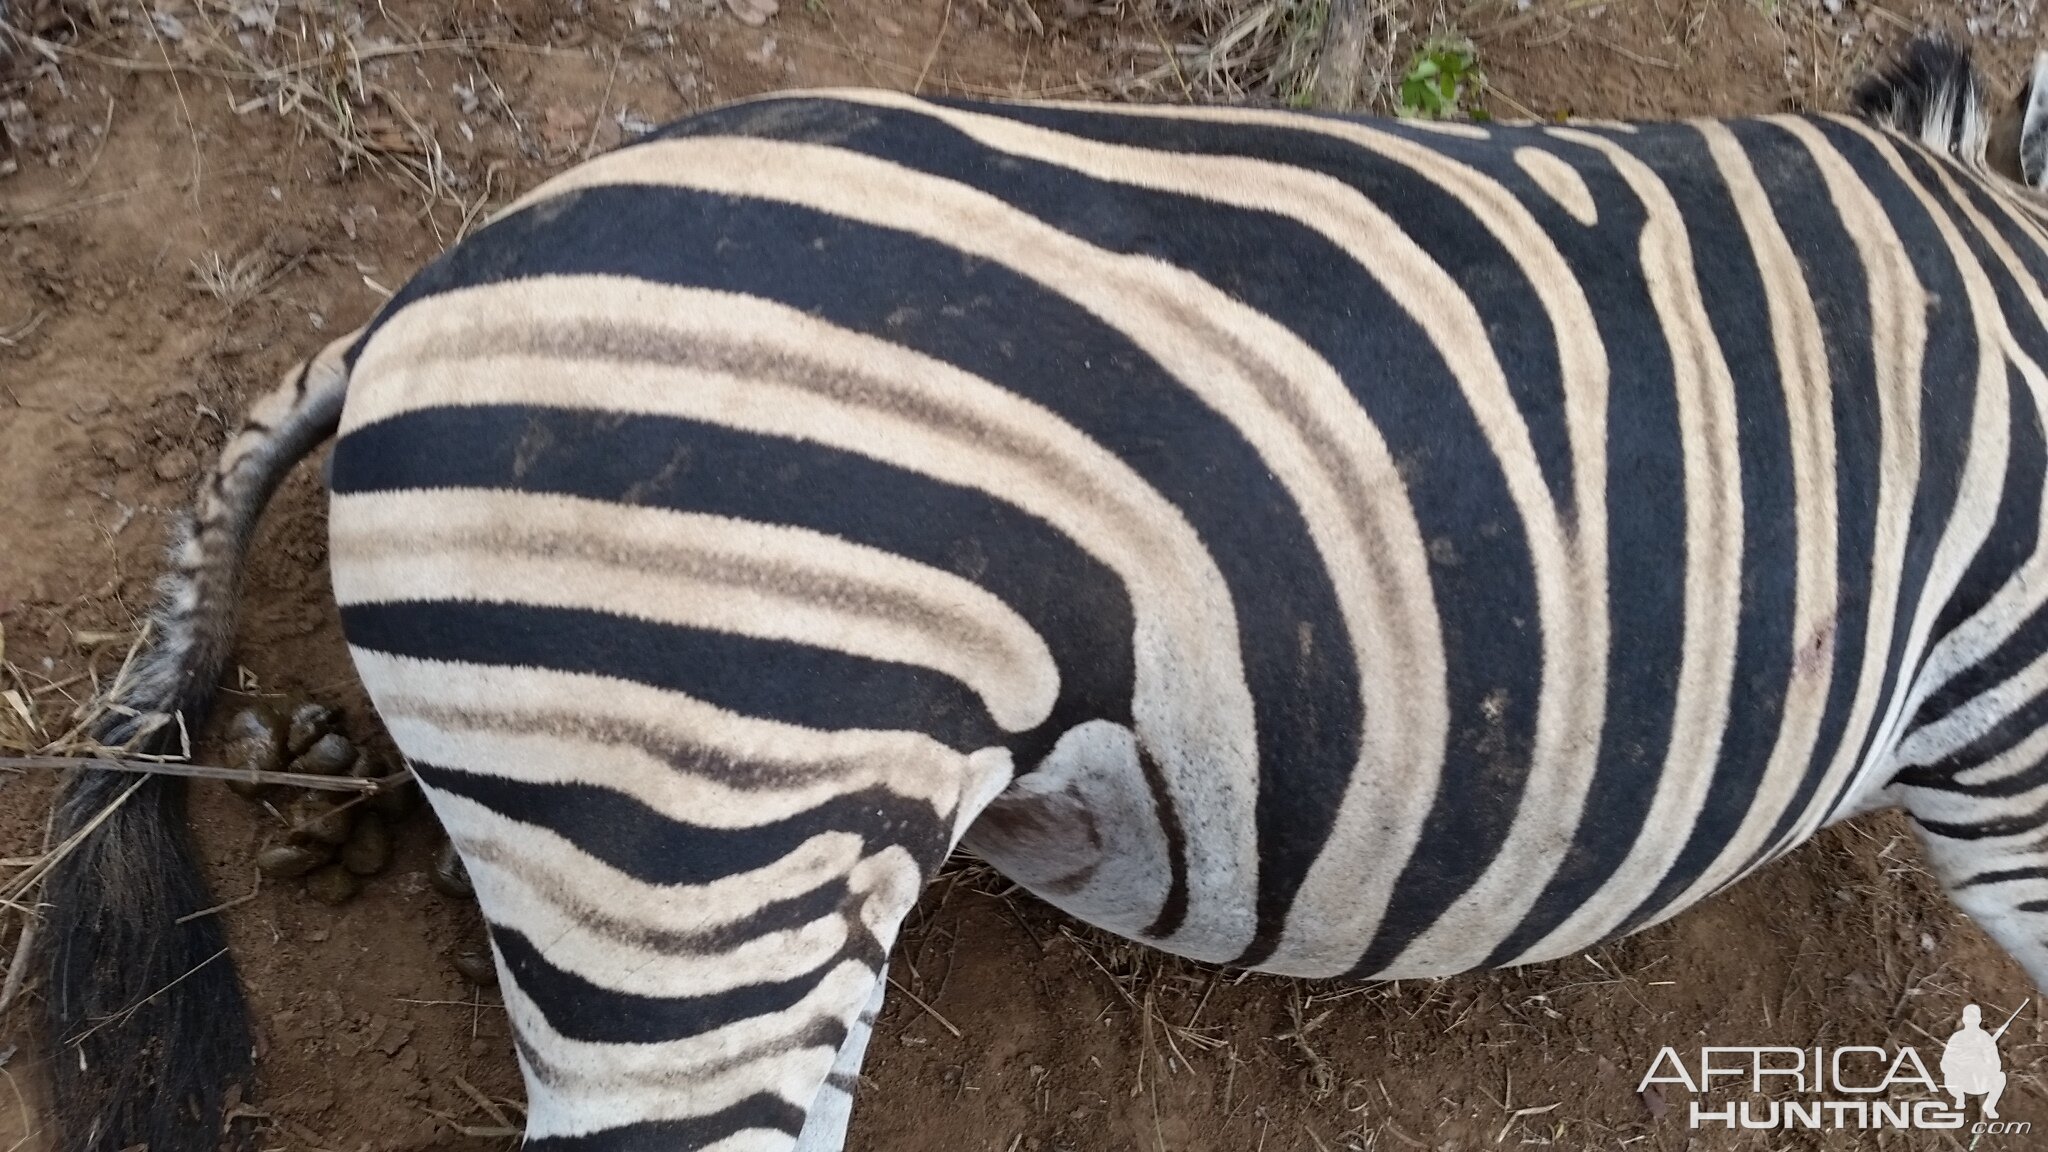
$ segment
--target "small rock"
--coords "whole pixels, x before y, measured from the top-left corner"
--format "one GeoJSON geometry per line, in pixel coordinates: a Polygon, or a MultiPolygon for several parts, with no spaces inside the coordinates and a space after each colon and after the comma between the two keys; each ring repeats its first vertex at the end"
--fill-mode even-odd
{"type": "Polygon", "coordinates": [[[132,438],[118,429],[104,429],[94,433],[91,439],[93,448],[98,455],[122,471],[131,471],[137,466],[138,460],[136,446],[132,438]]]}
{"type": "Polygon", "coordinates": [[[752,27],[759,27],[779,11],[779,0],[725,0],[726,6],[742,23],[752,27]]]}
{"type": "Polygon", "coordinates": [[[181,481],[191,476],[198,466],[197,457],[191,452],[182,448],[176,448],[162,455],[154,464],[153,471],[158,479],[167,482],[181,481]]]}
{"type": "Polygon", "coordinates": [[[903,36],[903,29],[900,24],[886,16],[877,14],[873,18],[876,27],[885,35],[895,38],[903,36]]]}
{"type": "Polygon", "coordinates": [[[385,1021],[382,1017],[373,1018],[374,1033],[369,1046],[388,1057],[395,1056],[409,1043],[412,1033],[412,1026],[404,1023],[385,1021]]]}
{"type": "Polygon", "coordinates": [[[558,152],[580,146],[590,123],[588,112],[578,108],[558,104],[545,109],[539,129],[541,137],[550,150],[558,152]]]}
{"type": "Polygon", "coordinates": [[[280,229],[269,237],[268,246],[273,253],[286,259],[291,259],[304,255],[312,248],[312,236],[303,229],[288,226],[280,229]]]}
{"type": "Polygon", "coordinates": [[[387,867],[391,856],[392,841],[383,817],[378,811],[363,811],[356,819],[350,835],[341,852],[341,863],[353,874],[366,877],[378,874],[387,867]]]}
{"type": "Polygon", "coordinates": [[[357,895],[360,890],[360,880],[345,868],[337,864],[330,864],[311,873],[306,880],[306,893],[317,901],[331,906],[343,904],[357,895]]]}

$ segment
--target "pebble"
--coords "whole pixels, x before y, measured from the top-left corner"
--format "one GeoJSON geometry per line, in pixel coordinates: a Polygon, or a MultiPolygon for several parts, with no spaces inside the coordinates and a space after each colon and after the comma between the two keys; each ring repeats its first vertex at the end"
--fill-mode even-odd
{"type": "Polygon", "coordinates": [[[186,449],[178,448],[165,453],[156,460],[153,470],[158,479],[167,482],[179,481],[191,476],[198,466],[197,457],[186,449]]]}
{"type": "Polygon", "coordinates": [[[288,226],[281,229],[269,237],[268,246],[274,254],[288,259],[304,255],[312,246],[312,236],[303,229],[288,226]]]}

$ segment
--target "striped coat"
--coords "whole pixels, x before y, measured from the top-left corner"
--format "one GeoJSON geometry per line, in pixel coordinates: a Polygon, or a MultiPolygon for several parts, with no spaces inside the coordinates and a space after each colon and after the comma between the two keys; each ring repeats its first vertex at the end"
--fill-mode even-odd
{"type": "Polygon", "coordinates": [[[466,859],[486,913],[530,1091],[530,1139],[608,1148],[837,1149],[892,941],[921,886],[959,840],[1051,903],[1089,922],[1200,960],[1308,976],[1408,977],[1543,960],[1658,922],[1853,812],[1903,802],[1957,897],[2036,977],[2048,982],[2048,728],[2048,505],[2043,505],[2048,233],[2036,194],[1985,171],[1987,123],[1965,64],[1950,104],[1876,121],[1836,116],[1629,125],[1457,127],[1257,111],[974,104],[861,91],[782,95],[701,114],[544,184],[415,278],[369,326],[312,361],[222,462],[338,420],[331,513],[333,586],[361,677],[466,859]]]}

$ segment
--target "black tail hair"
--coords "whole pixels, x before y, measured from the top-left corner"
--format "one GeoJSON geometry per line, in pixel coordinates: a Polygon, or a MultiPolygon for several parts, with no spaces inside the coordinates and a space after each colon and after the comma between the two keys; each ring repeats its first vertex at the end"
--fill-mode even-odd
{"type": "MultiPolygon", "coordinates": [[[[63,784],[53,812],[52,843],[65,850],[46,879],[47,920],[36,947],[46,992],[43,1025],[52,1069],[58,1146],[66,1152],[119,1152],[142,1144],[150,1152],[214,1152],[222,1143],[245,1144],[248,1132],[224,1129],[228,1102],[247,1091],[253,1064],[247,1012],[219,920],[198,914],[212,904],[185,830],[183,780],[162,776],[137,777],[80,769],[63,784]]],[[[174,550],[148,642],[113,695],[115,706],[93,732],[102,744],[150,753],[178,751],[184,735],[200,727],[231,647],[244,557],[260,511],[290,468],[335,430],[346,387],[345,355],[354,333],[336,342],[255,405],[211,472],[174,550]]]]}

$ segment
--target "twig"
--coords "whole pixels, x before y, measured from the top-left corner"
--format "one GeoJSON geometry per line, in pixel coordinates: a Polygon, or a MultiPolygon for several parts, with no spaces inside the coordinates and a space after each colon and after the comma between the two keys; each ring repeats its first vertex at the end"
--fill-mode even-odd
{"type": "Polygon", "coordinates": [[[227,954],[228,949],[223,947],[207,958],[194,965],[180,975],[131,1005],[101,1020],[85,1031],[67,1040],[68,1044],[75,1046],[81,1044],[94,1033],[109,1024],[118,1022],[131,1015],[157,997],[203,968],[227,954]]]}
{"type": "Polygon", "coordinates": [[[175,919],[173,924],[180,925],[230,909],[252,901],[260,894],[262,873],[258,871],[252,888],[246,893],[209,907],[186,914],[175,919]]]}
{"type": "Polygon", "coordinates": [[[923,1000],[891,976],[887,982],[900,991],[921,1009],[932,1017],[955,1038],[963,1038],[962,1032],[934,1008],[923,1000]]]}
{"type": "Polygon", "coordinates": [[[78,768],[281,785],[331,791],[349,791],[373,795],[400,785],[412,777],[410,771],[401,771],[378,777],[362,778],[287,772],[257,771],[186,763],[52,756],[0,757],[0,768],[78,768]]]}
{"type": "Polygon", "coordinates": [[[595,150],[598,136],[614,87],[615,82],[623,56],[624,46],[620,45],[615,48],[614,58],[585,144],[580,154],[580,159],[589,161],[595,150]]]}
{"type": "Polygon", "coordinates": [[[24,915],[22,929],[17,939],[16,950],[10,962],[4,984],[0,984],[0,1016],[4,1014],[14,1001],[25,981],[29,957],[32,951],[37,923],[36,917],[24,915]]]}
{"type": "Polygon", "coordinates": [[[453,1082],[481,1109],[493,1120],[504,1128],[517,1130],[510,1117],[496,1104],[459,1074],[453,1074],[453,1082]]]}
{"type": "Polygon", "coordinates": [[[67,181],[66,188],[73,190],[83,186],[90,178],[99,163],[111,134],[111,124],[115,108],[115,98],[109,94],[106,112],[96,146],[86,165],[76,176],[67,181]]]}
{"type": "Polygon", "coordinates": [[[938,54],[951,22],[953,7],[953,0],[946,0],[937,34],[924,60],[923,64],[911,89],[913,95],[921,94],[922,87],[938,54]]]}

